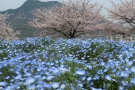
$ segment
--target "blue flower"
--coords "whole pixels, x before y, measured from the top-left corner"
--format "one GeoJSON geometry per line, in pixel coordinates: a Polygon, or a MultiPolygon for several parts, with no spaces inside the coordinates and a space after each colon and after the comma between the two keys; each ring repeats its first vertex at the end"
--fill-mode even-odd
{"type": "Polygon", "coordinates": [[[52,85],[47,83],[42,83],[41,85],[45,88],[49,89],[50,87],[51,89],[52,85]]]}
{"type": "Polygon", "coordinates": [[[135,85],[135,78],[132,78],[131,81],[131,83],[135,85]]]}
{"type": "Polygon", "coordinates": [[[85,70],[77,70],[75,73],[79,75],[84,75],[85,74],[85,70]]]}
{"type": "Polygon", "coordinates": [[[53,79],[55,77],[53,76],[48,76],[46,79],[49,81],[53,79]]]}
{"type": "Polygon", "coordinates": [[[15,79],[19,79],[23,76],[19,75],[15,77],[15,79]]]}
{"type": "Polygon", "coordinates": [[[8,84],[5,82],[0,82],[0,86],[6,86],[8,84]]]}
{"type": "Polygon", "coordinates": [[[127,63],[129,67],[130,66],[133,64],[133,61],[130,61],[127,63]]]}
{"type": "Polygon", "coordinates": [[[135,73],[135,66],[132,66],[130,70],[134,73],[135,73]]]}
{"type": "Polygon", "coordinates": [[[51,84],[54,89],[58,88],[60,85],[60,83],[58,82],[54,82],[51,84]]]}
{"type": "Polygon", "coordinates": [[[35,85],[32,85],[28,86],[28,89],[31,90],[35,90],[36,88],[36,86],[35,85]]]}
{"type": "Polygon", "coordinates": [[[67,85],[62,84],[60,87],[60,90],[64,90],[66,86],[67,85]]]}
{"type": "Polygon", "coordinates": [[[128,81],[122,81],[122,85],[124,86],[128,86],[128,81]]]}
{"type": "Polygon", "coordinates": [[[30,77],[31,78],[29,78],[25,81],[25,85],[28,85],[35,82],[35,79],[30,77]]]}
{"type": "Polygon", "coordinates": [[[91,81],[92,79],[92,77],[88,77],[87,80],[87,81],[91,81]]]}
{"type": "Polygon", "coordinates": [[[129,72],[127,71],[121,71],[121,77],[126,78],[129,76],[129,72]]]}
{"type": "Polygon", "coordinates": [[[112,77],[110,75],[106,75],[105,78],[106,79],[110,81],[111,79],[112,81],[112,77]]]}
{"type": "Polygon", "coordinates": [[[119,90],[124,90],[124,86],[119,86],[119,90]]]}

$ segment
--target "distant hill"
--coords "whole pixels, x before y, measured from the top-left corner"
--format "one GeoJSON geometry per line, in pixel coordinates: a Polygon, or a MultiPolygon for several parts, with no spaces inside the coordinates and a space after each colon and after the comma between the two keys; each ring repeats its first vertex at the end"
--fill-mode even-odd
{"type": "Polygon", "coordinates": [[[54,6],[55,5],[60,5],[62,4],[57,1],[53,1],[43,2],[36,0],[27,0],[23,5],[16,9],[11,9],[4,11],[0,12],[0,14],[2,14],[6,13],[11,14],[11,15],[8,20],[11,24],[11,27],[12,25],[14,29],[17,30],[21,31],[22,34],[20,36],[21,38],[32,37],[34,36],[34,31],[35,33],[36,29],[30,26],[28,26],[27,22],[33,19],[33,15],[32,15],[31,11],[37,8],[42,8],[40,7],[48,8],[48,9],[54,6]]]}

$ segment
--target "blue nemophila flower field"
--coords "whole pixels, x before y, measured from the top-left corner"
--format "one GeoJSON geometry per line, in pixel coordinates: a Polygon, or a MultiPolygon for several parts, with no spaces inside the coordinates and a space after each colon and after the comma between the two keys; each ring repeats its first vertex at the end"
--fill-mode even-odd
{"type": "Polygon", "coordinates": [[[135,43],[133,42],[113,41],[109,40],[89,39],[84,40],[78,39],[62,39],[60,38],[56,40],[55,40],[48,37],[44,38],[30,38],[23,40],[14,40],[12,41],[0,40],[0,89],[5,90],[134,90],[135,86],[135,43]]]}

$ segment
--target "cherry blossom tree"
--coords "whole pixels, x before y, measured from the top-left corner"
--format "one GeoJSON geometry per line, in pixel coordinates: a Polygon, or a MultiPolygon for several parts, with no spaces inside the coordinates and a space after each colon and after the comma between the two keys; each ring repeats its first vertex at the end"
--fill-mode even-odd
{"type": "Polygon", "coordinates": [[[17,39],[16,35],[20,33],[18,32],[14,32],[9,23],[6,22],[6,19],[10,16],[7,14],[0,14],[0,39],[4,39],[8,40],[13,39],[17,39]]]}
{"type": "Polygon", "coordinates": [[[103,30],[105,36],[108,36],[113,35],[111,36],[115,35],[114,36],[118,34],[122,35],[125,36],[123,35],[128,35],[129,33],[129,32],[126,27],[119,23],[118,23],[111,21],[106,21],[106,22],[102,24],[103,25],[99,27],[102,27],[99,29],[103,30]]]}
{"type": "Polygon", "coordinates": [[[102,6],[97,3],[98,2],[92,3],[89,1],[91,0],[64,0],[60,3],[63,5],[59,6],[56,6],[50,9],[43,8],[37,9],[33,11],[32,12],[35,17],[29,24],[34,27],[40,29],[38,30],[42,30],[41,36],[44,35],[58,36],[62,37],[71,38],[75,38],[85,34],[92,30],[98,30],[100,29],[100,25],[104,20],[104,16],[101,15],[101,12],[102,6]]]}
{"type": "MultiPolygon", "coordinates": [[[[124,27],[119,27],[119,30],[123,30],[122,29],[126,31],[135,31],[135,0],[120,0],[120,3],[116,3],[112,1],[114,0],[108,0],[111,2],[112,6],[111,8],[106,8],[106,9],[109,13],[109,18],[115,23],[124,27]]],[[[114,28],[116,28],[115,26],[114,28]]]]}

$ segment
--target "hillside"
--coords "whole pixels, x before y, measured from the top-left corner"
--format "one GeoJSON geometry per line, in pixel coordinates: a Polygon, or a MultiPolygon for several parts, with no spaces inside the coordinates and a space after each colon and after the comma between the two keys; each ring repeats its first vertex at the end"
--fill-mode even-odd
{"type": "Polygon", "coordinates": [[[37,8],[41,8],[42,7],[46,8],[50,8],[54,6],[55,5],[59,5],[61,4],[57,1],[53,1],[43,2],[36,0],[38,1],[34,0],[27,0],[23,5],[16,9],[11,9],[4,11],[0,12],[0,14],[2,14],[7,13],[11,15],[8,20],[11,24],[11,27],[12,25],[14,29],[17,30],[21,31],[22,34],[20,36],[21,38],[30,37],[34,36],[34,31],[35,33],[36,29],[30,26],[29,27],[27,22],[33,19],[33,15],[32,15],[31,11],[37,8]]]}

